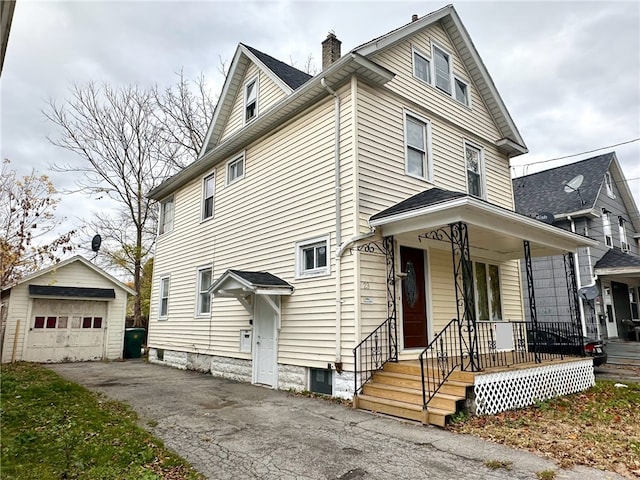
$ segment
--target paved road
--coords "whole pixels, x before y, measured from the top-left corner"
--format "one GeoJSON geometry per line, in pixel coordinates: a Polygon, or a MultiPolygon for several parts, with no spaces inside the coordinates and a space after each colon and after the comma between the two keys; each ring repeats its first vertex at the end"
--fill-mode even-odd
{"type": "Polygon", "coordinates": [[[561,470],[552,462],[529,453],[508,448],[472,437],[454,434],[435,427],[428,427],[355,410],[320,399],[297,397],[287,393],[216,378],[205,374],[149,364],[139,361],[74,363],[50,365],[52,369],[69,379],[131,405],[139,414],[143,425],[164,440],[165,444],[185,458],[199,471],[210,479],[380,480],[421,479],[535,479],[538,471],[558,469],[557,479],[622,479],[615,474],[584,468],[561,470]],[[513,461],[513,469],[492,471],[483,465],[486,460],[513,461]]]}

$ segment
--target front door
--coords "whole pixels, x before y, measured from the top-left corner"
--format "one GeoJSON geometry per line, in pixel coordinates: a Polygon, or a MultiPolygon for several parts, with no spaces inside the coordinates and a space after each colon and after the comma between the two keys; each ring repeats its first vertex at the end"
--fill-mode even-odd
{"type": "Polygon", "coordinates": [[[624,338],[628,328],[621,322],[626,319],[631,319],[631,310],[629,296],[629,292],[627,284],[612,281],[611,283],[614,311],[617,328],[620,338],[624,338]]]}
{"type": "MultiPolygon", "coordinates": [[[[255,383],[276,387],[277,371],[276,323],[276,312],[263,297],[262,295],[255,295],[254,324],[255,352],[253,360],[254,364],[255,379],[255,383]]],[[[279,297],[272,297],[276,303],[279,301],[279,297]]]]}
{"type": "Polygon", "coordinates": [[[426,303],[424,250],[406,247],[400,247],[401,270],[404,274],[402,284],[403,328],[404,348],[412,348],[427,347],[427,326],[426,303]]]}

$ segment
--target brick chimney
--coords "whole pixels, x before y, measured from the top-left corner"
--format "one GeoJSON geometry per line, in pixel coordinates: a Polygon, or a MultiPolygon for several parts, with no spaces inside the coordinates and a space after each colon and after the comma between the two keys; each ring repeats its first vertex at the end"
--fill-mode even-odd
{"type": "Polygon", "coordinates": [[[414,22],[418,20],[418,16],[417,14],[413,14],[412,17],[412,22],[414,22]]]}
{"type": "Polygon", "coordinates": [[[322,69],[324,70],[340,58],[341,54],[341,42],[336,36],[333,32],[329,32],[328,36],[322,43],[322,69]]]}

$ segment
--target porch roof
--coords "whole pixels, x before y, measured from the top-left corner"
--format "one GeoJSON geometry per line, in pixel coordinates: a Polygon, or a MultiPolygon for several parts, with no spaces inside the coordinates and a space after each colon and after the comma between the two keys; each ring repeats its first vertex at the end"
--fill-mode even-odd
{"type": "Polygon", "coordinates": [[[468,228],[469,244],[473,254],[504,261],[524,257],[523,240],[529,240],[531,256],[544,256],[557,255],[574,251],[581,246],[596,246],[599,242],[526,216],[464,193],[432,188],[413,196],[372,216],[369,221],[371,227],[380,228],[385,236],[412,233],[420,234],[430,232],[453,223],[464,222],[468,228]]]}
{"type": "Polygon", "coordinates": [[[594,273],[597,275],[623,275],[629,277],[640,277],[640,257],[630,253],[625,253],[617,249],[612,248],[607,251],[596,263],[594,267],[594,273]]]}
{"type": "Polygon", "coordinates": [[[223,296],[239,298],[252,294],[267,295],[292,295],[294,287],[284,280],[268,272],[260,272],[233,270],[228,270],[215,281],[208,291],[216,296],[223,296]]]}

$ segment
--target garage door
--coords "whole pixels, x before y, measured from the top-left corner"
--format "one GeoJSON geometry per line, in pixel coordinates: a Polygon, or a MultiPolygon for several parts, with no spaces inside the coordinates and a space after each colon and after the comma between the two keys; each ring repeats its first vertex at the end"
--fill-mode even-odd
{"type": "Polygon", "coordinates": [[[28,361],[47,362],[97,360],[103,358],[106,325],[107,303],[103,301],[34,299],[24,359],[28,361]]]}

